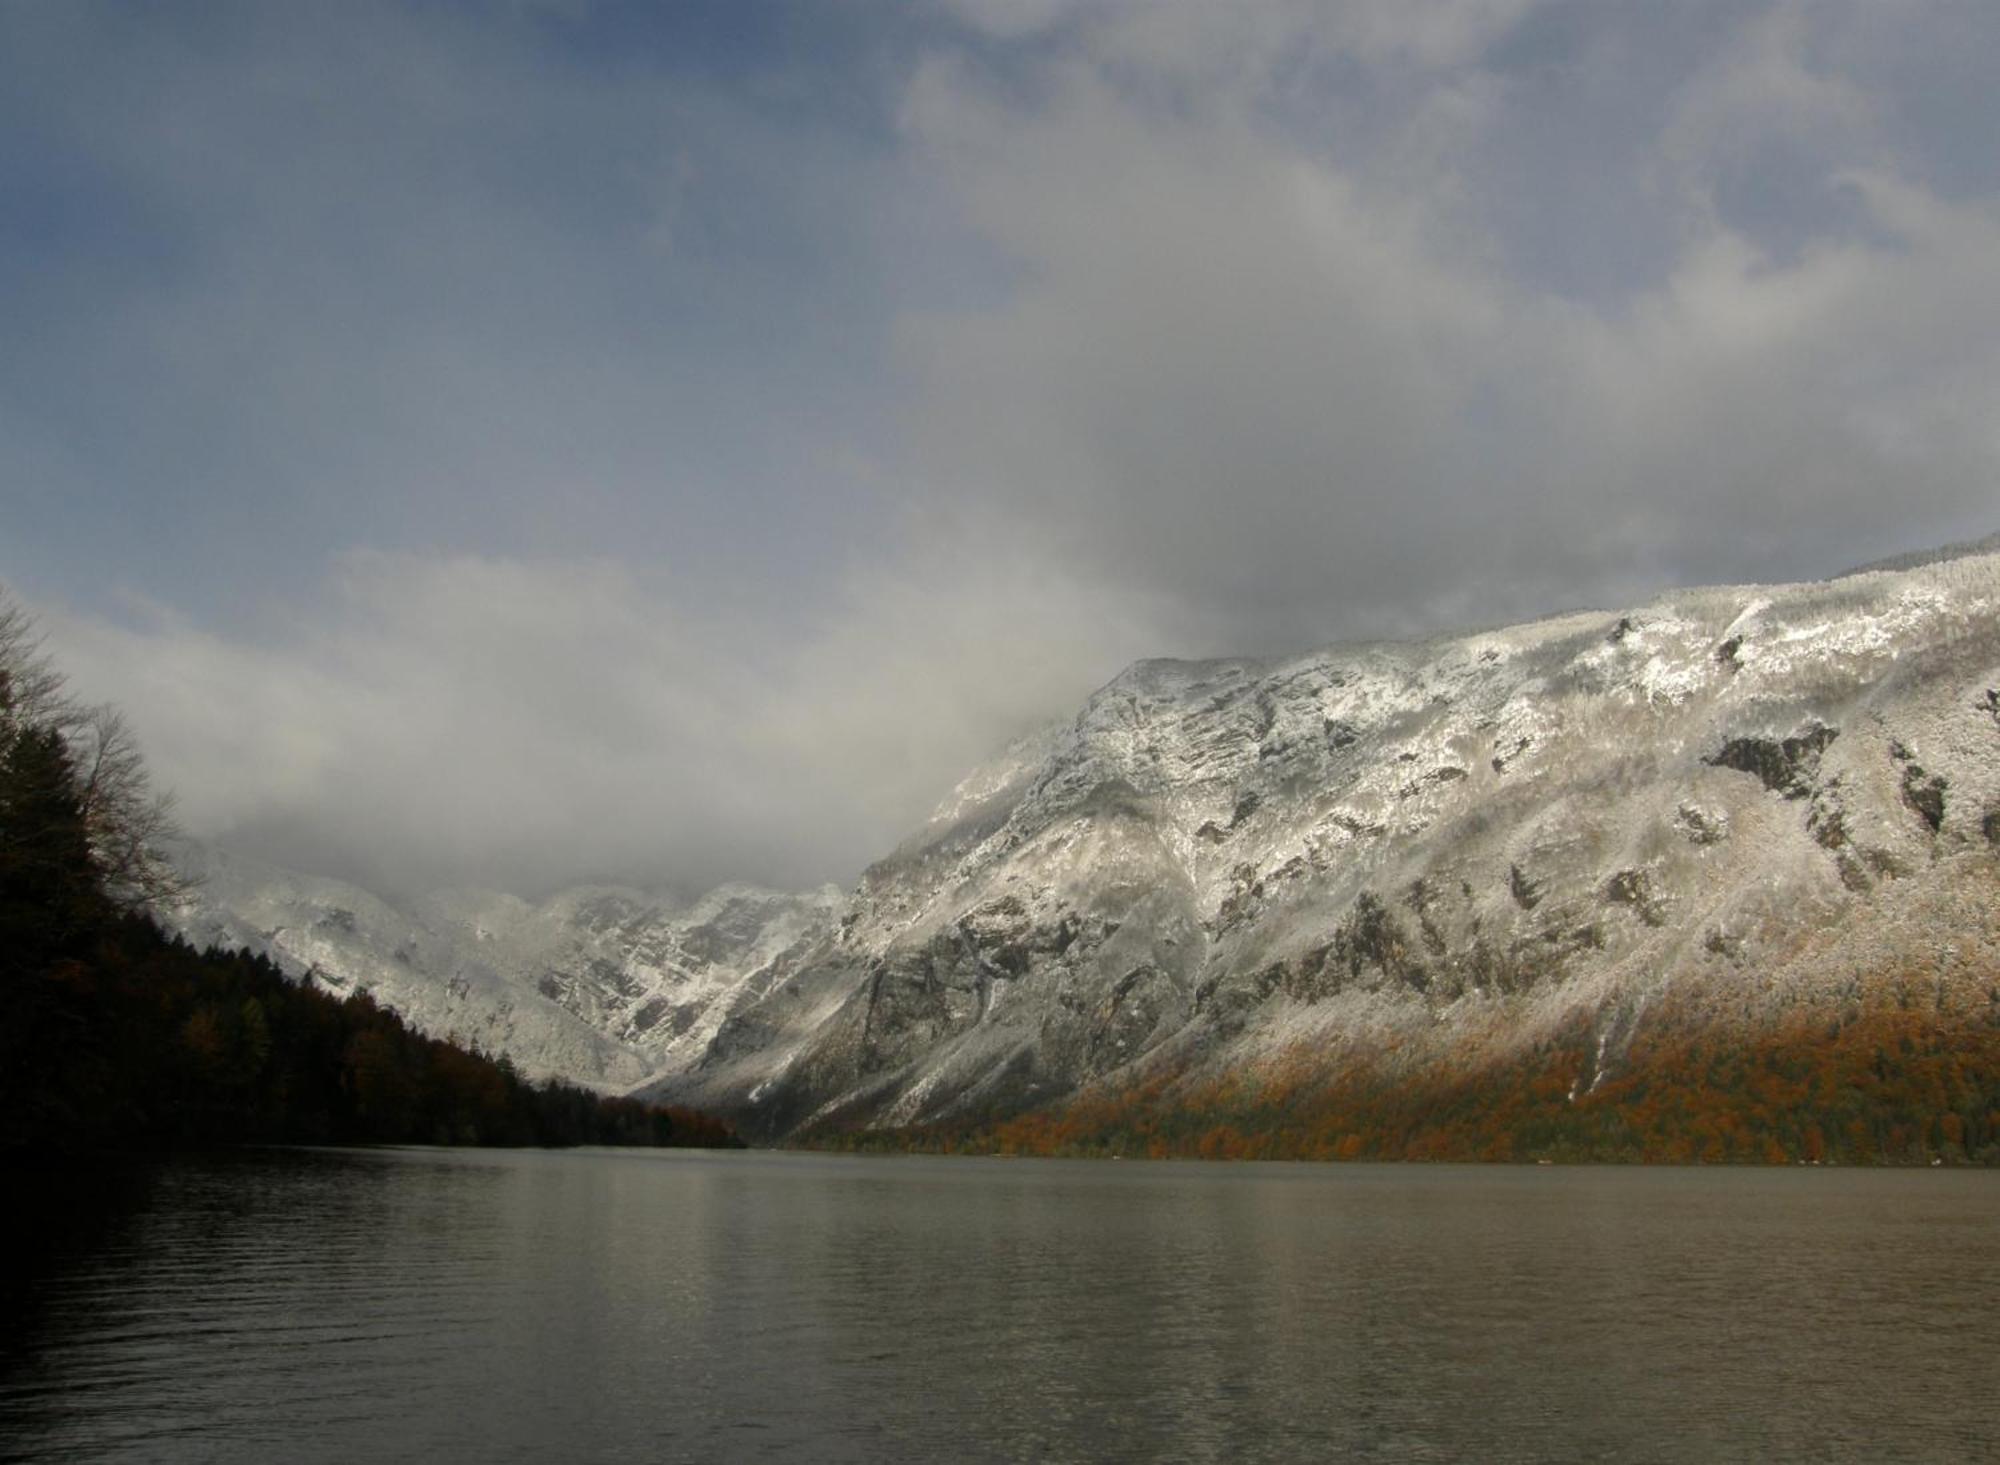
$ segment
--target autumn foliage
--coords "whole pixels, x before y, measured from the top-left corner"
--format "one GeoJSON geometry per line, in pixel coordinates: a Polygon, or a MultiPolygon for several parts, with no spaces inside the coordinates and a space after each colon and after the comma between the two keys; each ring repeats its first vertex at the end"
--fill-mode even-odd
{"type": "Polygon", "coordinates": [[[1612,1161],[1674,1163],[2000,1163],[2000,1008],[1991,1014],[1941,1013],[1922,1000],[1923,982],[1898,978],[1876,984],[1858,1000],[1805,1008],[1751,1029],[1697,1017],[1694,1004],[1660,1003],[1599,1074],[1593,1023],[1585,1016],[1511,1059],[1469,1067],[1439,1061],[1413,1070],[1357,1065],[1328,1080],[1307,1061],[1259,1075],[1204,1082],[1170,1074],[1083,1094],[1067,1104],[981,1124],[868,1136],[826,1136],[821,1143],[1028,1155],[1111,1155],[1221,1159],[1459,1161],[1612,1161]]]}

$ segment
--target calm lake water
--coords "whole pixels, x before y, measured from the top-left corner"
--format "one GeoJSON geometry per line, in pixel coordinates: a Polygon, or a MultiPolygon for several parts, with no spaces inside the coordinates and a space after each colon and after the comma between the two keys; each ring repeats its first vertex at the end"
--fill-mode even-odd
{"type": "Polygon", "coordinates": [[[36,1180],[38,1238],[13,1250],[0,1335],[0,1455],[36,1459],[233,1460],[1444,1460],[1991,1459],[2000,1456],[2000,1176],[1988,1173],[1148,1164],[641,1152],[271,1151],[177,1161],[71,1193],[36,1180]]]}

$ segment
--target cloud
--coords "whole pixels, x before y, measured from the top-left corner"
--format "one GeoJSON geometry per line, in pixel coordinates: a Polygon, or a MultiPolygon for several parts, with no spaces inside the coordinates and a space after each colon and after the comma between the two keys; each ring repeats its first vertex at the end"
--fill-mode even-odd
{"type": "Polygon", "coordinates": [[[1040,34],[1055,28],[1077,11],[1073,0],[946,0],[945,9],[974,31],[1006,40],[1015,40],[1040,34]]]}
{"type": "Polygon", "coordinates": [[[340,560],[328,598],[250,638],[223,638],[152,607],[115,619],[42,607],[53,651],[84,697],[115,695],[129,713],[159,780],[177,792],[187,831],[278,860],[402,890],[472,882],[534,892],[588,878],[701,887],[732,877],[799,883],[851,876],[907,833],[966,770],[1054,708],[1076,703],[1104,665],[1132,656],[1152,632],[1142,609],[1058,583],[1000,577],[955,561],[842,587],[826,620],[802,636],[711,614],[613,561],[539,562],[361,553],[340,560]]]}
{"type": "MultiPolygon", "coordinates": [[[[1813,75],[1804,59],[1815,34],[1800,12],[1786,6],[1741,25],[1676,88],[1661,124],[1633,136],[1629,160],[1680,193],[1661,207],[1680,235],[1663,269],[1606,301],[1570,296],[1507,270],[1505,250],[1466,213],[1474,155],[1429,149],[1429,165],[1387,174],[1345,165],[1270,113],[1264,79],[1211,86],[1194,107],[1158,100],[1117,57],[1052,62],[1043,90],[998,83],[963,60],[918,73],[903,118],[981,237],[1014,265],[1018,287],[995,306],[905,316],[900,340],[920,392],[911,416],[925,480],[960,491],[973,512],[1037,527],[1045,550],[1082,578],[1178,592],[1250,646],[1529,612],[1556,602],[1633,595],[1667,580],[1812,573],[1866,546],[1983,527],[1994,469],[1986,416],[2000,384],[1991,205],[1949,202],[1890,171],[1859,85],[1813,75]],[[1755,146],[1811,139],[1798,186],[1838,203],[1836,222],[1783,244],[1718,200],[1713,181],[1755,146]]],[[[1476,53],[1490,6],[1459,11],[1463,43],[1410,43],[1446,72],[1476,53]]],[[[1591,188],[1588,175],[1542,186],[1591,188]]]]}
{"type": "Polygon", "coordinates": [[[7,485],[8,572],[44,612],[83,690],[125,703],[192,826],[294,862],[394,883],[847,878],[903,835],[971,763],[1142,655],[1253,654],[1634,599],[1667,584],[1799,576],[1992,529],[2000,408],[2000,169],[1990,150],[2000,18],[1944,0],[1709,0],[1681,7],[1513,0],[1030,3],[881,8],[523,6],[479,23],[441,9],[214,10],[193,28],[83,3],[0,18],[0,182],[26,202],[0,240],[0,287],[17,347],[0,366],[0,481],[7,485]]]}

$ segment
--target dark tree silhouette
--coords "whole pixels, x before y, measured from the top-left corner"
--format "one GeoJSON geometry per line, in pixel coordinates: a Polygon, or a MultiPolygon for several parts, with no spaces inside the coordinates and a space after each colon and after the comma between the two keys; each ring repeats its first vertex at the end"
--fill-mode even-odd
{"type": "Polygon", "coordinates": [[[0,593],[0,1151],[236,1141],[734,1145],[728,1128],[702,1114],[598,1096],[572,1085],[526,1082],[511,1067],[420,1034],[364,995],[341,999],[242,952],[197,951],[162,934],[147,915],[147,903],[177,889],[158,845],[169,828],[166,802],[150,793],[136,743],[116,713],[72,704],[24,614],[0,593]]]}

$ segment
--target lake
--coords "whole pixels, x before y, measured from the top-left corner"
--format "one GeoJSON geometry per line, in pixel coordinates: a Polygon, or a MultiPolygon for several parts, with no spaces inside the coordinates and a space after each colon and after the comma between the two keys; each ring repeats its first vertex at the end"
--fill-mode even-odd
{"type": "Polygon", "coordinates": [[[1967,1459],[2000,1455],[2000,1176],[1986,1172],[1238,1165],[638,1151],[501,1152],[255,1150],[182,1159],[66,1185],[33,1177],[10,1188],[31,1239],[12,1248],[0,1358],[0,1453],[11,1458],[173,1460],[1468,1460],[1967,1459]]]}

